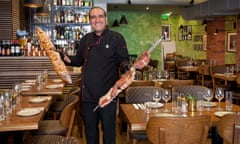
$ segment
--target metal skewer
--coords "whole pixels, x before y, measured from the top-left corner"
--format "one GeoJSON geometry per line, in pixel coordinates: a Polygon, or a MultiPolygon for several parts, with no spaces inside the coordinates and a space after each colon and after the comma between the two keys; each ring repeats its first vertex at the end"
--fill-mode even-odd
{"type": "Polygon", "coordinates": [[[93,110],[94,113],[99,107],[99,105],[97,105],[93,110]]]}
{"type": "Polygon", "coordinates": [[[149,54],[150,53],[159,45],[163,38],[163,36],[161,36],[160,39],[157,40],[148,50],[149,54]]]}

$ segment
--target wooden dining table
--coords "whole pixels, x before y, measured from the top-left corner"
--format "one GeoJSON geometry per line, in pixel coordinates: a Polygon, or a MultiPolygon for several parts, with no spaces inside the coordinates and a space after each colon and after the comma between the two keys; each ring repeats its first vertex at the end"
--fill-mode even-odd
{"type": "MultiPolygon", "coordinates": [[[[128,127],[127,128],[128,133],[131,131],[145,131],[148,119],[153,116],[166,116],[166,114],[174,114],[170,112],[168,113],[163,112],[163,111],[166,107],[162,107],[158,109],[158,112],[151,110],[154,111],[149,114],[145,113],[144,109],[137,109],[132,105],[134,104],[121,104],[120,107],[121,112],[122,112],[125,117],[126,118],[128,127]]],[[[205,110],[201,112],[188,112],[183,115],[186,116],[190,116],[209,115],[211,118],[211,125],[212,127],[216,127],[217,123],[220,119],[221,118],[217,116],[216,117],[215,112],[217,112],[217,104],[216,107],[212,107],[211,106],[210,111],[205,110]]],[[[240,112],[240,106],[236,105],[233,104],[232,111],[235,112],[240,112]]],[[[167,107],[170,110],[171,110],[172,104],[168,102],[167,107]]],[[[224,108],[226,103],[222,102],[221,105],[222,108],[224,108]]],[[[180,114],[178,114],[175,116],[184,116],[180,114]]]]}
{"type": "Polygon", "coordinates": [[[43,86],[40,90],[36,88],[35,84],[34,83],[33,84],[34,80],[29,80],[30,82],[27,81],[21,84],[24,85],[21,87],[28,86],[30,87],[28,88],[22,89],[21,93],[23,96],[34,95],[59,95],[63,94],[64,86],[65,84],[59,79],[49,79],[47,83],[48,84],[43,85],[43,86]]]}
{"type": "Polygon", "coordinates": [[[215,79],[213,80],[218,79],[224,80],[224,85],[227,86],[229,80],[230,81],[236,81],[237,75],[236,74],[228,73],[230,74],[218,73],[214,73],[216,74],[212,74],[212,77],[215,79]]]}
{"type": "Polygon", "coordinates": [[[199,70],[198,66],[179,66],[178,69],[179,69],[186,72],[198,72],[198,68],[199,70]]]}
{"type": "Polygon", "coordinates": [[[10,115],[9,113],[3,121],[0,121],[0,132],[17,131],[34,130],[38,129],[39,125],[39,123],[43,118],[48,110],[51,103],[52,96],[45,96],[46,99],[45,100],[40,102],[36,101],[31,101],[37,97],[35,96],[23,96],[22,98],[21,96],[21,101],[17,104],[14,107],[11,114],[10,115]],[[31,109],[40,109],[40,113],[37,113],[33,115],[31,115],[31,109]],[[21,115],[20,111],[22,110],[26,110],[27,108],[29,111],[29,115],[26,113],[23,114],[25,115],[21,115]]]}

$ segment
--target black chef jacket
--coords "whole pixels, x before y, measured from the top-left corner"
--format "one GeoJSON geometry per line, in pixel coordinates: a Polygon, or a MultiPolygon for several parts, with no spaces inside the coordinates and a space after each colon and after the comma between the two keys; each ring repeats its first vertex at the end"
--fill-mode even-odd
{"type": "Polygon", "coordinates": [[[100,97],[107,93],[107,92],[114,84],[119,78],[119,71],[122,67],[124,65],[129,62],[128,56],[128,52],[125,41],[121,34],[110,30],[106,29],[101,36],[97,36],[94,32],[92,32],[84,36],[80,41],[78,51],[76,57],[71,57],[71,65],[76,66],[83,66],[82,71],[82,80],[81,89],[82,101],[89,102],[98,102],[100,97]]]}

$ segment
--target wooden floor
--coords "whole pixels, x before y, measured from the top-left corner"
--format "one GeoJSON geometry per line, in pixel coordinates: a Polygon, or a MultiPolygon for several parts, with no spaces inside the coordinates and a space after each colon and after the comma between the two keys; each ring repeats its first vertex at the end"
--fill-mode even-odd
{"type": "MultiPolygon", "coordinates": [[[[75,123],[72,134],[72,136],[78,138],[81,142],[81,144],[86,144],[85,136],[81,137],[80,136],[79,130],[77,124],[78,123],[75,123]]],[[[119,132],[119,129],[117,124],[117,137],[116,144],[127,144],[127,136],[125,132],[123,134],[122,132],[122,136],[119,132]]],[[[137,144],[150,144],[150,142],[146,141],[142,141],[137,144]]],[[[103,144],[102,139],[101,140],[100,144],[103,144]]],[[[100,131],[100,135],[102,134],[100,131]]],[[[84,136],[84,131],[83,134],[84,136]]]]}
{"type": "MultiPolygon", "coordinates": [[[[119,128],[117,124],[117,137],[116,144],[127,144],[127,137],[126,133],[123,133],[122,136],[119,132],[119,128]]],[[[73,131],[72,136],[78,138],[81,142],[81,144],[86,144],[85,136],[81,137],[80,136],[79,130],[76,122],[73,129],[73,131]]],[[[138,144],[150,144],[150,142],[148,141],[142,141],[138,142],[138,144]]],[[[206,144],[211,144],[211,140],[209,138],[206,144]]],[[[101,140],[100,144],[103,144],[102,139],[101,140]]],[[[102,134],[100,131],[100,135],[102,134]]],[[[84,136],[84,131],[83,134],[84,136]]]]}

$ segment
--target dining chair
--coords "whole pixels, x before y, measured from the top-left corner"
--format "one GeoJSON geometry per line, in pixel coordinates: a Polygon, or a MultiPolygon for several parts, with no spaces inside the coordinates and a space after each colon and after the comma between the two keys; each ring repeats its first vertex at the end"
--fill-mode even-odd
{"type": "Polygon", "coordinates": [[[207,94],[208,90],[208,88],[204,86],[200,85],[183,85],[181,86],[176,86],[172,88],[172,92],[175,93],[182,93],[186,95],[190,95],[195,96],[193,97],[197,99],[199,94],[199,92],[200,92],[202,96],[206,94],[207,94]]]}
{"type": "MultiPolygon", "coordinates": [[[[135,80],[137,81],[133,81],[128,88],[124,90],[122,90],[124,91],[120,93],[118,97],[118,101],[119,105],[123,103],[126,103],[126,93],[127,89],[128,89],[132,87],[140,87],[138,86],[142,87],[149,86],[153,86],[156,84],[152,81],[148,80],[135,80]]],[[[119,111],[119,118],[120,120],[119,125],[120,129],[120,133],[121,135],[123,131],[124,132],[126,128],[124,127],[126,124],[126,123],[122,121],[123,116],[122,115],[120,108],[119,111]]]]}
{"type": "Polygon", "coordinates": [[[185,144],[205,144],[207,139],[209,127],[210,127],[210,116],[209,116],[203,115],[205,116],[187,117],[161,117],[155,116],[151,117],[147,123],[147,129],[146,127],[147,136],[150,142],[154,144],[180,144],[178,143],[185,144]]]}
{"type": "Polygon", "coordinates": [[[200,64],[198,67],[198,78],[197,82],[198,80],[197,84],[208,87],[212,87],[212,80],[210,72],[210,65],[204,64],[205,65],[200,64]]]}
{"type": "Polygon", "coordinates": [[[189,60],[187,59],[180,59],[182,60],[177,60],[176,62],[177,76],[178,79],[190,79],[190,73],[188,72],[183,71],[180,69],[179,68],[179,67],[184,66],[188,66],[189,64],[189,60]]]}
{"type": "Polygon", "coordinates": [[[125,98],[126,103],[143,103],[149,101],[153,101],[152,94],[153,94],[153,90],[157,90],[161,93],[163,93],[164,89],[160,87],[154,86],[138,86],[136,87],[131,87],[127,88],[125,98]]]}
{"type": "Polygon", "coordinates": [[[80,142],[77,138],[73,137],[67,137],[56,135],[35,135],[37,136],[32,136],[25,139],[24,139],[22,144],[80,144],[80,142]]]}
{"type": "Polygon", "coordinates": [[[227,72],[228,72],[228,65],[213,65],[215,66],[210,66],[210,72],[212,79],[212,88],[215,89],[217,87],[221,87],[227,90],[229,89],[229,85],[225,85],[225,80],[215,78],[213,75],[216,74],[223,74],[227,72]]]}
{"type": "Polygon", "coordinates": [[[40,121],[38,130],[34,131],[33,132],[34,135],[58,135],[67,136],[71,136],[71,134],[74,122],[76,112],[75,107],[79,100],[79,96],[75,95],[71,95],[73,96],[69,96],[69,103],[67,104],[66,105],[61,113],[60,118],[59,120],[44,120],[40,121]]]}
{"type": "MultiPolygon", "coordinates": [[[[138,103],[138,104],[143,103],[149,101],[153,101],[152,94],[153,96],[153,90],[157,90],[161,93],[165,92],[164,91],[164,89],[160,87],[152,86],[139,86],[137,87],[131,87],[127,89],[125,99],[126,99],[126,103],[133,103],[131,104],[138,103]]],[[[146,131],[142,131],[134,132],[131,131],[127,134],[129,134],[129,139],[131,143],[136,144],[138,141],[143,140],[147,140],[147,138],[146,131]]],[[[122,119],[124,120],[123,117],[122,119]]]]}
{"type": "MultiPolygon", "coordinates": [[[[78,95],[80,91],[80,87],[78,86],[72,86],[72,87],[64,97],[66,97],[62,100],[60,100],[53,102],[53,103],[50,107],[50,112],[54,113],[53,114],[53,119],[55,120],[59,119],[60,115],[64,108],[69,102],[70,99],[68,98],[71,97],[73,95],[78,95]]],[[[83,123],[82,121],[80,105],[80,100],[76,105],[76,118],[81,138],[83,135],[82,131],[83,131],[82,123],[83,123]]]]}
{"type": "Polygon", "coordinates": [[[224,144],[233,144],[234,140],[236,141],[237,139],[234,138],[236,138],[238,137],[238,141],[239,139],[239,134],[237,135],[237,132],[235,137],[234,137],[234,133],[235,129],[234,127],[236,122],[240,121],[240,115],[236,114],[226,114],[228,115],[224,115],[220,120],[217,125],[217,131],[219,135],[220,135],[224,142],[224,144]]]}
{"type": "Polygon", "coordinates": [[[193,80],[184,80],[172,79],[174,80],[170,80],[162,81],[161,83],[161,87],[164,88],[170,89],[172,93],[172,88],[178,86],[193,85],[195,84],[195,81],[193,80]]]}
{"type": "Polygon", "coordinates": [[[239,117],[237,121],[235,121],[234,128],[234,137],[233,144],[239,144],[240,142],[240,120],[239,117]]]}
{"type": "Polygon", "coordinates": [[[54,120],[58,119],[59,115],[67,104],[68,104],[70,99],[68,98],[73,95],[78,95],[78,94],[80,91],[80,87],[76,86],[73,86],[69,92],[65,95],[63,100],[60,100],[53,102],[51,106],[50,107],[50,111],[53,112],[53,119],[56,119],[54,120]]]}

